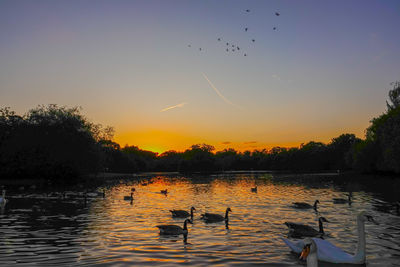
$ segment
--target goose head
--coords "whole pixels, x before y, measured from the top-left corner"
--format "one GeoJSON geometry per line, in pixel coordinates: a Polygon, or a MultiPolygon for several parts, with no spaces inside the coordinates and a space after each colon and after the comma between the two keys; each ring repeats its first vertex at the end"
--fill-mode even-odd
{"type": "Polygon", "coordinates": [[[226,210],[226,213],[231,212],[233,211],[228,207],[226,210]]]}
{"type": "Polygon", "coordinates": [[[194,210],[197,210],[192,206],[190,210],[191,210],[192,213],[194,210]]]}

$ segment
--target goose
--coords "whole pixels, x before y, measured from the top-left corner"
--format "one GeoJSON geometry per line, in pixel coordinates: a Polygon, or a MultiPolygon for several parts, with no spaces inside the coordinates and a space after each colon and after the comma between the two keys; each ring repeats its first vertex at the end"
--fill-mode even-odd
{"type": "Polygon", "coordinates": [[[160,193],[163,194],[167,195],[168,194],[168,190],[166,188],[165,190],[161,190],[160,193]]]}
{"type": "MultiPolygon", "coordinates": [[[[378,224],[371,215],[367,215],[365,211],[361,211],[357,216],[357,223],[358,241],[356,254],[352,255],[344,251],[338,247],[328,241],[324,240],[320,238],[314,238],[312,239],[315,243],[317,247],[317,256],[319,261],[334,263],[361,264],[365,264],[366,258],[366,246],[365,227],[364,225],[365,221],[369,221],[378,224]]],[[[303,240],[295,242],[282,238],[285,243],[292,251],[296,253],[300,253],[305,244],[303,240]]]]}
{"type": "Polygon", "coordinates": [[[315,200],[314,205],[311,205],[307,203],[303,202],[294,202],[292,203],[294,208],[299,209],[309,209],[314,208],[314,210],[317,210],[317,204],[321,203],[318,201],[320,200],[315,200]]]}
{"type": "Polygon", "coordinates": [[[314,240],[312,239],[306,239],[304,242],[304,246],[302,250],[299,258],[302,260],[306,260],[307,264],[307,267],[318,267],[317,247],[317,246],[314,240]]]}
{"type": "Polygon", "coordinates": [[[135,192],[136,190],[133,186],[131,189],[131,192],[135,192]]]}
{"type": "Polygon", "coordinates": [[[130,196],[124,196],[124,200],[133,200],[133,192],[131,192],[130,196]]]}
{"type": "Polygon", "coordinates": [[[190,213],[184,210],[170,210],[171,214],[172,212],[172,217],[181,218],[186,218],[190,216],[192,221],[193,221],[193,211],[196,210],[193,206],[192,208],[191,206],[190,213]]]}
{"type": "Polygon", "coordinates": [[[7,202],[7,199],[5,198],[6,192],[7,191],[3,189],[2,192],[2,197],[0,197],[0,204],[1,206],[5,206],[7,202]]]}
{"type": "Polygon", "coordinates": [[[181,235],[179,234],[187,235],[188,231],[187,227],[187,223],[193,224],[191,223],[193,222],[189,219],[187,219],[184,221],[183,228],[179,226],[175,225],[159,225],[155,226],[158,227],[161,235],[181,235]]]}
{"type": "Polygon", "coordinates": [[[340,198],[333,198],[333,203],[336,204],[343,204],[347,203],[351,204],[352,200],[352,193],[351,191],[348,195],[347,193],[348,199],[340,198]]]}
{"type": "Polygon", "coordinates": [[[251,192],[257,193],[257,186],[253,187],[255,188],[251,188],[251,192]]]}
{"type": "Polygon", "coordinates": [[[217,214],[209,213],[205,213],[201,215],[201,219],[205,220],[206,223],[218,222],[223,221],[228,222],[229,220],[228,213],[232,211],[231,210],[229,207],[226,210],[225,217],[221,215],[217,214]]]}
{"type": "Polygon", "coordinates": [[[284,223],[289,229],[289,235],[292,237],[311,237],[320,236],[324,235],[323,222],[330,222],[324,217],[319,217],[318,221],[319,223],[319,231],[315,230],[314,228],[307,225],[294,223],[290,222],[286,222],[284,223]]]}

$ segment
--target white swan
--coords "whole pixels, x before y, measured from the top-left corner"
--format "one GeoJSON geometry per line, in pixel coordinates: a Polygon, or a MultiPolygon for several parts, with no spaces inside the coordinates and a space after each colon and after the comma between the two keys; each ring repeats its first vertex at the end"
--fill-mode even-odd
{"type": "Polygon", "coordinates": [[[317,247],[317,246],[314,240],[310,239],[303,240],[305,244],[301,252],[301,254],[299,258],[303,260],[306,260],[307,264],[307,267],[318,267],[317,247]]]}
{"type": "MultiPolygon", "coordinates": [[[[365,250],[366,246],[366,242],[364,222],[366,221],[370,221],[377,224],[372,217],[368,215],[363,211],[358,214],[357,219],[358,241],[357,250],[354,256],[347,253],[338,247],[327,241],[319,238],[311,238],[315,243],[317,247],[317,254],[318,260],[333,263],[364,264],[366,259],[365,250]]],[[[293,251],[297,253],[301,253],[303,246],[304,248],[305,242],[302,240],[294,242],[287,239],[282,238],[286,245],[293,251]]]]}

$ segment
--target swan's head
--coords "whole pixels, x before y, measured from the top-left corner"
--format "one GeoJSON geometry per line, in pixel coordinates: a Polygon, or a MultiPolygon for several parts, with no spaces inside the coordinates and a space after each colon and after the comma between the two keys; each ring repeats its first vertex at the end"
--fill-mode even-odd
{"type": "Polygon", "coordinates": [[[366,211],[363,211],[359,213],[357,217],[361,222],[364,222],[368,221],[373,223],[377,225],[380,224],[376,221],[375,221],[373,217],[365,212],[366,211]]]}
{"type": "Polygon", "coordinates": [[[228,207],[226,211],[227,212],[232,212],[232,210],[228,207]]]}
{"type": "Polygon", "coordinates": [[[191,207],[191,211],[197,210],[193,207],[191,207]]]}
{"type": "Polygon", "coordinates": [[[306,260],[309,255],[317,252],[317,247],[315,243],[312,239],[308,238],[304,240],[304,246],[301,253],[299,258],[302,260],[306,260]]]}

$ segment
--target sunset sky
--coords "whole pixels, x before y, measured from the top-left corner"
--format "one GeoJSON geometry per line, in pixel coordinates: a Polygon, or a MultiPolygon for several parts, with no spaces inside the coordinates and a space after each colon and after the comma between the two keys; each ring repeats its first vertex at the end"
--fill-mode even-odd
{"type": "Polygon", "coordinates": [[[10,107],[21,115],[40,104],[54,104],[69,106],[81,106],[86,117],[91,121],[115,127],[115,141],[123,145],[127,144],[158,152],[173,150],[181,151],[197,143],[211,144],[218,150],[231,147],[241,151],[282,146],[295,146],[312,140],[326,142],[342,133],[353,133],[362,138],[370,120],[384,112],[390,83],[400,79],[400,1],[365,0],[321,1],[237,1],[231,0],[133,1],[82,1],[0,0],[0,107],[10,107]]]}

